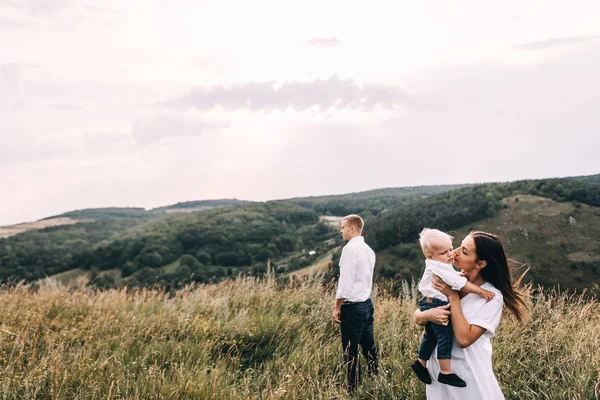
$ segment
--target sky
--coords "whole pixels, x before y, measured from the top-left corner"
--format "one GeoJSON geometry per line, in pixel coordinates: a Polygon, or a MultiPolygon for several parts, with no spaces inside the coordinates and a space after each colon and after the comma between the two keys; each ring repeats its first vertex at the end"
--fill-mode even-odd
{"type": "Polygon", "coordinates": [[[111,206],[152,208],[189,200],[234,198],[258,201],[302,196],[345,193],[387,187],[504,181],[600,173],[600,76],[600,4],[596,1],[384,1],[301,1],[258,0],[250,2],[223,0],[2,0],[0,10],[0,226],[29,221],[76,209],[111,206]]]}

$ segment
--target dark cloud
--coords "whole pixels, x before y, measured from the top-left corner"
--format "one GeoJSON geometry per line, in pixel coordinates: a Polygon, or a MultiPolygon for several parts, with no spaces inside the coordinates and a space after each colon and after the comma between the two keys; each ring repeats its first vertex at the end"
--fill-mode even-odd
{"type": "Polygon", "coordinates": [[[515,46],[516,48],[524,50],[544,50],[555,47],[596,41],[600,39],[600,35],[596,35],[592,36],[587,36],[565,37],[553,38],[541,41],[531,42],[515,46]]]}
{"type": "Polygon", "coordinates": [[[132,134],[136,143],[144,145],[157,142],[164,138],[172,138],[198,135],[203,133],[212,132],[228,126],[226,123],[212,123],[200,121],[191,121],[178,116],[165,114],[159,115],[149,119],[139,119],[134,122],[132,128],[132,134]]]}
{"type": "Polygon", "coordinates": [[[317,37],[310,40],[309,40],[305,43],[307,46],[320,47],[337,47],[342,45],[340,44],[342,44],[338,38],[334,37],[326,38],[317,37]]]}
{"type": "Polygon", "coordinates": [[[351,79],[341,79],[335,75],[328,79],[305,82],[299,81],[285,81],[278,88],[274,81],[268,82],[256,82],[234,85],[229,87],[217,86],[210,88],[194,88],[187,94],[162,104],[168,107],[175,108],[182,108],[191,107],[202,110],[207,110],[219,105],[228,110],[247,109],[254,112],[279,110],[284,111],[290,107],[297,111],[302,111],[316,105],[320,106],[321,113],[331,109],[347,109],[367,111],[379,106],[389,109],[399,106],[415,108],[426,108],[430,107],[426,100],[417,96],[409,94],[397,86],[377,84],[366,84],[360,85],[351,79]]]}

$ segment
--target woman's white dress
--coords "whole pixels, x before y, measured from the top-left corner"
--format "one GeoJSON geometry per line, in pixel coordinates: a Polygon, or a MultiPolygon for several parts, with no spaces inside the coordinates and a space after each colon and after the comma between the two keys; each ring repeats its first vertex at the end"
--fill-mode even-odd
{"type": "Polygon", "coordinates": [[[476,325],[485,328],[486,332],[476,341],[466,348],[460,348],[454,337],[451,355],[451,370],[468,384],[465,388],[452,387],[438,382],[439,367],[436,348],[427,364],[433,383],[426,386],[427,400],[493,400],[504,399],[503,395],[493,372],[492,365],[492,348],[490,340],[494,335],[502,314],[503,300],[501,292],[489,283],[484,283],[481,287],[495,293],[495,297],[488,302],[482,297],[475,294],[469,294],[461,299],[462,310],[467,321],[472,325],[476,325]]]}

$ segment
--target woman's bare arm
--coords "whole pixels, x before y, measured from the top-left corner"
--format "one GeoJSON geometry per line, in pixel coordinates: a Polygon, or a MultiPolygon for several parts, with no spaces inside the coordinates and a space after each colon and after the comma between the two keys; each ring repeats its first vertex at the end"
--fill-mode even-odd
{"type": "Polygon", "coordinates": [[[486,329],[476,325],[471,325],[464,316],[460,301],[460,297],[457,291],[453,291],[450,286],[444,283],[439,277],[433,276],[432,279],[432,286],[448,297],[450,305],[450,310],[452,321],[452,325],[455,337],[459,347],[464,348],[469,346],[482,336],[486,329]]]}

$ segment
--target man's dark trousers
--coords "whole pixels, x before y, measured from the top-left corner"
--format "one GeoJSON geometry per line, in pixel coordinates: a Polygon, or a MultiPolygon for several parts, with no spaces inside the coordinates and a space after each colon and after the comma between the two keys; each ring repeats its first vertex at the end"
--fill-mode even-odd
{"type": "Polygon", "coordinates": [[[351,391],[355,389],[361,378],[361,371],[358,356],[358,345],[360,344],[364,356],[367,361],[369,373],[376,375],[378,371],[378,354],[373,335],[374,309],[372,302],[369,299],[363,302],[351,303],[343,303],[341,307],[341,331],[345,362],[347,366],[348,389],[351,391]]]}

